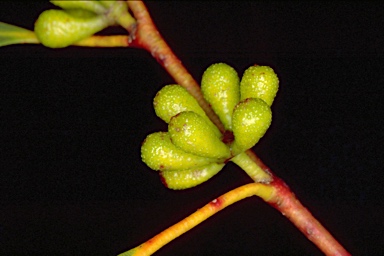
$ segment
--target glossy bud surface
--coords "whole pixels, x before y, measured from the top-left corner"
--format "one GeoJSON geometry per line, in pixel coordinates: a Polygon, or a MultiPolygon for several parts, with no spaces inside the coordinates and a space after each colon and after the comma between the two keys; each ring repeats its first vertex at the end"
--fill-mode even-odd
{"type": "Polygon", "coordinates": [[[62,48],[89,37],[95,33],[100,31],[110,25],[108,19],[103,16],[98,16],[88,11],[84,10],[75,9],[70,11],[56,10],[49,10],[42,12],[35,23],[35,33],[41,43],[45,46],[52,48],[62,48]]]}
{"type": "Polygon", "coordinates": [[[164,171],[177,170],[200,167],[201,166],[206,165],[215,161],[216,160],[191,154],[184,151],[174,145],[171,141],[169,134],[166,132],[157,132],[147,136],[142,145],[141,150],[141,155],[143,162],[147,164],[151,169],[156,170],[164,171]]]}
{"type": "Polygon", "coordinates": [[[260,139],[265,133],[269,127],[271,123],[272,117],[272,113],[270,108],[263,100],[256,98],[249,98],[243,101],[242,101],[235,107],[233,115],[233,127],[234,141],[232,147],[233,153],[236,154],[240,153],[254,146],[260,139]]]}
{"type": "Polygon", "coordinates": [[[176,146],[187,152],[201,156],[221,159],[229,157],[230,151],[228,147],[217,137],[215,133],[204,119],[199,115],[194,112],[189,111],[187,112],[182,112],[172,118],[168,126],[168,131],[172,141],[176,146]]]}
{"type": "Polygon", "coordinates": [[[271,106],[278,90],[279,82],[278,78],[273,69],[267,66],[250,66],[244,73],[240,83],[240,90],[241,100],[249,98],[260,98],[266,102],[270,106],[271,106]]]}
{"type": "Polygon", "coordinates": [[[213,124],[200,106],[197,101],[186,89],[181,86],[176,84],[172,84],[163,87],[156,95],[153,102],[154,108],[157,116],[159,117],[167,123],[169,123],[172,117],[182,112],[187,111],[192,111],[198,114],[208,123],[211,128],[215,133],[218,138],[221,134],[217,127],[213,124]]]}
{"type": "Polygon", "coordinates": [[[228,65],[224,63],[218,63],[214,64],[207,68],[202,77],[201,86],[202,92],[205,98],[210,104],[217,115],[218,115],[226,130],[232,130],[232,115],[233,109],[240,99],[239,82],[239,78],[237,72],[233,68],[228,65]]]}
{"type": "Polygon", "coordinates": [[[166,171],[160,173],[163,182],[168,188],[177,190],[186,189],[196,186],[206,181],[219,172],[224,166],[224,164],[218,164],[215,163],[197,168],[188,169],[177,171],[166,171]]]}

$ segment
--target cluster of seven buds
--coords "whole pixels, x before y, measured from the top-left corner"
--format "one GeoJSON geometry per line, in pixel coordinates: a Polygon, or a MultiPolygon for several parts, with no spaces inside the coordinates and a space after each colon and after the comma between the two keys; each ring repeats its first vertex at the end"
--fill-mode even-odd
{"type": "Polygon", "coordinates": [[[162,88],[156,95],[154,99],[154,106],[156,114],[168,124],[168,132],[158,132],[148,135],[142,144],[141,151],[142,160],[152,169],[159,171],[164,184],[171,189],[186,189],[201,184],[219,172],[230,159],[254,146],[265,133],[271,124],[272,116],[270,107],[277,93],[279,80],[273,70],[266,66],[251,66],[244,72],[241,81],[233,68],[223,62],[212,65],[204,72],[201,83],[201,89],[204,97],[218,116],[225,127],[227,136],[223,135],[207,116],[194,97],[180,85],[168,85],[162,88]]]}

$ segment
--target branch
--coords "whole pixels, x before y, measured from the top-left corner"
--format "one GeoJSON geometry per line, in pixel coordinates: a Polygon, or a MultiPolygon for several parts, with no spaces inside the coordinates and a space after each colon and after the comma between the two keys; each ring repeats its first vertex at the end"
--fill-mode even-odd
{"type": "MultiPolygon", "coordinates": [[[[121,255],[139,255],[142,251],[146,256],[157,250],[162,246],[195,226],[222,209],[229,205],[246,197],[253,195],[259,196],[279,211],[298,227],[302,233],[327,255],[350,255],[296,198],[286,184],[272,173],[272,172],[250,149],[235,157],[231,160],[242,167],[255,182],[231,191],[216,199],[195,213],[161,233],[142,245],[133,249],[121,255]]],[[[225,130],[223,125],[208,103],[204,99],[199,86],[170,48],[159,33],[152,20],[145,5],[142,1],[128,1],[128,6],[137,20],[137,25],[124,6],[125,2],[119,1],[111,14],[128,32],[130,36],[93,36],[73,44],[80,46],[105,47],[126,47],[130,46],[142,48],[149,52],[175,80],[179,84],[186,88],[197,100],[212,121],[224,135],[225,130]]],[[[18,43],[39,43],[34,32],[21,28],[0,22],[0,46],[18,43]]],[[[104,4],[109,4],[106,0],[104,4]]]]}
{"type": "Polygon", "coordinates": [[[165,245],[210,217],[228,206],[245,198],[255,195],[260,197],[267,202],[275,198],[275,188],[259,183],[252,183],[237,188],[215,199],[186,218],[170,227],[144,243],[130,250],[119,255],[120,256],[142,256],[151,255],[165,245]]]}
{"type": "Polygon", "coordinates": [[[312,242],[326,255],[348,256],[350,253],[344,249],[342,245],[325,229],[316,219],[300,202],[289,188],[281,179],[274,177],[274,181],[270,184],[276,191],[275,197],[267,202],[272,206],[281,212],[286,217],[312,242]]]}

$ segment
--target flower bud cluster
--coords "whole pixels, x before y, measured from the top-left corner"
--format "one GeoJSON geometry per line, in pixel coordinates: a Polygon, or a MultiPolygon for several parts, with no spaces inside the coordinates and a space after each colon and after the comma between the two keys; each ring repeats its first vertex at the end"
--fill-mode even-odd
{"type": "Polygon", "coordinates": [[[232,139],[224,139],[223,135],[207,116],[194,97],[180,85],[168,85],[162,88],[156,95],[154,99],[155,114],[168,123],[168,132],[158,132],[148,135],[142,144],[141,151],[142,160],[152,169],[160,172],[163,181],[166,186],[173,189],[185,189],[201,184],[219,172],[231,158],[254,146],[266,132],[271,123],[272,115],[270,107],[276,95],[278,88],[278,79],[272,68],[265,66],[252,66],[246,70],[240,80],[235,70],[226,64],[222,63],[210,65],[203,75],[201,84],[202,94],[223,123],[227,133],[233,134],[232,139]]]}

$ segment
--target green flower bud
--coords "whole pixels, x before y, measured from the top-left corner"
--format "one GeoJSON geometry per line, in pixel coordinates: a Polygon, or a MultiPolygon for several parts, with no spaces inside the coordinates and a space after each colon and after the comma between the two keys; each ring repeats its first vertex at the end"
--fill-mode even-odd
{"type": "Polygon", "coordinates": [[[232,113],[235,106],[239,101],[240,99],[239,82],[239,78],[236,71],[231,67],[224,63],[218,63],[214,64],[207,68],[203,75],[201,83],[201,87],[204,97],[211,105],[216,114],[218,115],[226,130],[232,130],[232,113]]]}
{"type": "Polygon", "coordinates": [[[249,98],[260,98],[266,102],[270,106],[271,106],[278,90],[279,84],[278,76],[274,73],[273,69],[267,66],[250,66],[244,73],[240,83],[240,90],[241,100],[249,98]]]}
{"type": "Polygon", "coordinates": [[[178,190],[187,189],[198,185],[206,181],[219,172],[223,168],[225,164],[212,163],[212,164],[204,166],[197,168],[188,169],[176,171],[168,171],[160,172],[161,178],[164,185],[171,189],[178,190]]]}
{"type": "Polygon", "coordinates": [[[40,14],[35,24],[35,33],[40,42],[45,46],[52,48],[63,48],[89,37],[94,34],[109,26],[111,22],[103,15],[98,16],[89,11],[77,9],[76,9],[66,11],[60,10],[47,10],[40,14]]]}
{"type": "Polygon", "coordinates": [[[141,155],[143,162],[147,164],[151,169],[156,170],[165,171],[178,170],[192,168],[196,168],[216,161],[216,159],[212,159],[191,154],[184,151],[174,145],[171,141],[169,134],[165,132],[157,132],[147,136],[142,145],[141,150],[141,155]]]}
{"type": "Polygon", "coordinates": [[[91,1],[87,0],[87,1],[78,0],[74,1],[66,0],[62,1],[56,0],[52,0],[51,3],[64,9],[81,9],[90,11],[99,14],[104,13],[108,10],[98,1],[91,1]]]}
{"type": "Polygon", "coordinates": [[[254,146],[260,139],[265,133],[269,127],[271,123],[272,117],[272,113],[270,108],[262,99],[256,98],[249,98],[243,101],[242,101],[235,107],[233,115],[233,127],[234,141],[232,145],[232,150],[234,156],[254,146]]]}
{"type": "Polygon", "coordinates": [[[180,85],[172,84],[163,87],[156,95],[153,102],[154,108],[157,116],[159,117],[167,123],[169,123],[172,117],[184,111],[192,111],[196,113],[202,117],[208,124],[215,133],[217,137],[221,138],[221,134],[219,130],[210,120],[195,98],[184,88],[180,85]]]}
{"type": "Polygon", "coordinates": [[[191,111],[186,112],[182,112],[172,118],[168,126],[168,131],[171,137],[172,142],[178,147],[187,152],[201,156],[220,159],[227,159],[230,155],[230,149],[216,136],[214,132],[205,120],[199,115],[191,111]]]}

